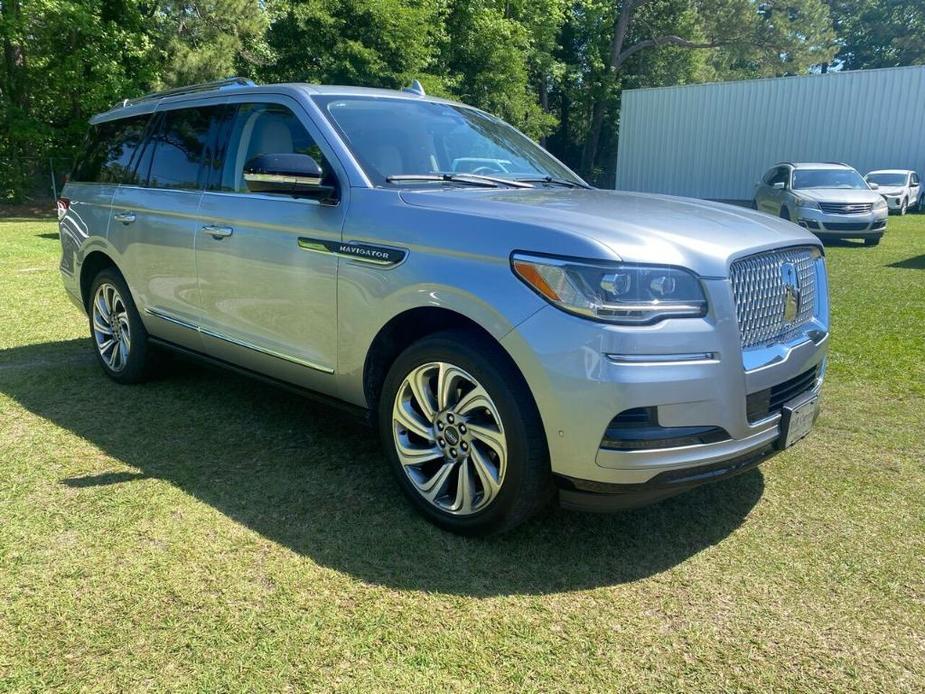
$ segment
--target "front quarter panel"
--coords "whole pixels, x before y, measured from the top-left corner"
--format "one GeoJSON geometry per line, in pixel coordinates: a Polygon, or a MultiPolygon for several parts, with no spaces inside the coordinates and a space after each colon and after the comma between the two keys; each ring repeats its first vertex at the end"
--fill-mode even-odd
{"type": "MultiPolygon", "coordinates": [[[[403,202],[397,191],[381,189],[354,189],[343,236],[344,242],[357,242],[407,250],[407,256],[399,265],[389,268],[341,258],[338,281],[338,365],[340,397],[352,403],[367,406],[363,386],[363,375],[367,354],[377,334],[392,318],[417,307],[437,307],[454,311],[477,323],[499,341],[515,327],[547,304],[515,277],[510,267],[510,253],[517,249],[532,249],[593,257],[611,257],[613,252],[594,242],[511,221],[412,206],[403,202]]],[[[465,191],[454,191],[446,194],[457,195],[465,191]]]]}

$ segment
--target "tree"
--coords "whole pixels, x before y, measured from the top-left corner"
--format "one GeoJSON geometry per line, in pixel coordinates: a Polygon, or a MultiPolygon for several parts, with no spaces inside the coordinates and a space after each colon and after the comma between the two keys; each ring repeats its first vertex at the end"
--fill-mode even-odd
{"type": "Polygon", "coordinates": [[[608,110],[613,108],[623,69],[630,59],[643,53],[660,49],[681,50],[722,51],[724,56],[713,63],[718,72],[748,70],[753,74],[794,74],[828,59],[834,51],[827,7],[821,0],[770,0],[757,6],[749,0],[621,0],[612,6],[608,45],[601,59],[603,67],[596,90],[603,96],[594,102],[580,164],[582,173],[593,174],[600,155],[601,133],[608,110]]]}
{"type": "Polygon", "coordinates": [[[828,0],[834,28],[838,38],[838,51],[832,63],[844,70],[890,67],[925,63],[925,3],[921,0],[828,0]]]}

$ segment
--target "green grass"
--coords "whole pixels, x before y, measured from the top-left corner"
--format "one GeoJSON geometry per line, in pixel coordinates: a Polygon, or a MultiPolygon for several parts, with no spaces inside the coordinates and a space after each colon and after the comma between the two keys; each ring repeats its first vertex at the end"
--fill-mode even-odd
{"type": "Polygon", "coordinates": [[[179,364],[144,386],[120,387],[106,380],[92,359],[85,320],[65,298],[56,272],[59,249],[54,221],[0,220],[0,691],[61,689],[142,690],[468,690],[923,690],[925,680],[925,215],[892,220],[881,247],[838,246],[828,250],[833,306],[832,352],[822,415],[812,437],[749,474],[650,507],[611,517],[553,511],[506,536],[481,542],[444,534],[423,521],[400,499],[371,433],[345,416],[236,376],[179,364]]]}

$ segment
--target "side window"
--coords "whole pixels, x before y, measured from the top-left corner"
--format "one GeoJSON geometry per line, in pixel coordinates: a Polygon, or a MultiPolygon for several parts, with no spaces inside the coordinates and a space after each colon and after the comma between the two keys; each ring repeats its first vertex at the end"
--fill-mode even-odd
{"type": "Polygon", "coordinates": [[[142,143],[150,116],[143,115],[114,122],[114,131],[106,149],[100,173],[100,181],[113,183],[129,183],[134,182],[133,161],[137,150],[142,143]]]}
{"type": "Polygon", "coordinates": [[[911,176],[911,185],[914,186],[919,185],[919,179],[918,174],[913,172],[911,176]]]}
{"type": "MultiPolygon", "coordinates": [[[[204,162],[212,117],[220,107],[200,107],[165,112],[156,133],[151,139],[148,149],[152,149],[148,182],[148,187],[180,189],[199,189],[204,176],[200,166],[204,162]]],[[[147,157],[147,150],[143,159],[147,157]]]]}
{"type": "Polygon", "coordinates": [[[789,177],[789,169],[786,167],[778,167],[770,172],[770,177],[767,183],[772,186],[776,183],[788,183],[789,177]]]}
{"type": "Polygon", "coordinates": [[[86,139],[83,150],[73,170],[68,179],[77,182],[95,182],[99,181],[102,167],[106,157],[107,143],[111,138],[114,130],[114,122],[107,122],[91,127],[86,139]]]}
{"type": "Polygon", "coordinates": [[[313,139],[292,111],[281,104],[243,104],[238,108],[230,127],[220,181],[216,181],[209,188],[226,192],[249,193],[243,174],[245,163],[261,154],[278,154],[297,153],[312,156],[323,169],[325,185],[336,185],[336,180],[329,164],[313,139]]]}
{"type": "Polygon", "coordinates": [[[71,176],[71,180],[83,182],[125,183],[132,182],[135,153],[143,141],[145,132],[150,116],[148,114],[103,123],[92,127],[83,152],[71,176]]]}

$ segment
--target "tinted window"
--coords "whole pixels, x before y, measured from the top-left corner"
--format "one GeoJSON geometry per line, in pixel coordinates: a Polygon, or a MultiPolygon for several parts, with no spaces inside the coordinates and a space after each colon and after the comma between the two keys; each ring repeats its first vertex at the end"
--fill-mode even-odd
{"type": "Polygon", "coordinates": [[[765,182],[769,185],[773,185],[776,183],[787,183],[789,178],[789,167],[777,167],[768,172],[765,178],[765,182]]]}
{"type": "Polygon", "coordinates": [[[133,158],[143,139],[149,116],[144,115],[100,124],[92,127],[84,151],[71,177],[74,181],[120,183],[133,181],[133,158]]]}
{"type": "Polygon", "coordinates": [[[326,185],[335,185],[336,181],[330,166],[314,140],[292,111],[283,106],[275,104],[243,104],[237,110],[227,136],[219,139],[228,141],[226,152],[219,152],[216,159],[223,159],[221,181],[216,180],[209,188],[230,192],[249,193],[243,174],[245,163],[262,154],[278,154],[297,153],[311,155],[322,168],[326,185]]]}
{"type": "Polygon", "coordinates": [[[917,173],[913,173],[911,179],[913,187],[914,185],[918,185],[920,181],[917,173]]]}
{"type": "Polygon", "coordinates": [[[203,107],[170,111],[165,112],[150,145],[152,149],[148,185],[155,188],[196,189],[200,188],[201,166],[205,157],[207,143],[209,138],[211,118],[220,107],[203,107]]]}

